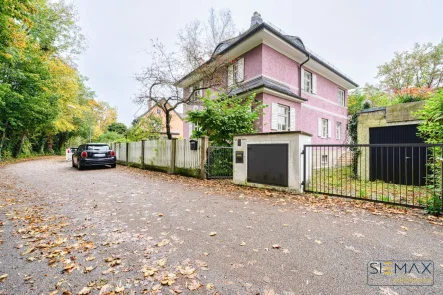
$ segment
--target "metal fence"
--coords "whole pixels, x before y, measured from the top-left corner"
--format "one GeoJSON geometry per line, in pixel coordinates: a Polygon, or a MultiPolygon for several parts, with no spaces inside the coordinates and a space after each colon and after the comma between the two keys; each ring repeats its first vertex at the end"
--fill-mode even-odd
{"type": "Polygon", "coordinates": [[[207,178],[233,178],[233,148],[229,147],[209,146],[207,152],[207,164],[206,166],[207,178]]]}
{"type": "Polygon", "coordinates": [[[304,145],[304,174],[303,179],[304,191],[307,192],[323,194],[412,207],[428,207],[434,204],[441,204],[442,196],[442,153],[443,145],[419,144],[368,144],[364,145],[304,145]]]}

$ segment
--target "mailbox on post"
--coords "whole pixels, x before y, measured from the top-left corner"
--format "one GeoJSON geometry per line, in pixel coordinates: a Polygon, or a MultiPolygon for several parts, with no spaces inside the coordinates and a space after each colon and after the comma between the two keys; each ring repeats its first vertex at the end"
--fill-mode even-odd
{"type": "Polygon", "coordinates": [[[198,141],[196,140],[190,140],[190,150],[197,150],[198,148],[198,141]]]}

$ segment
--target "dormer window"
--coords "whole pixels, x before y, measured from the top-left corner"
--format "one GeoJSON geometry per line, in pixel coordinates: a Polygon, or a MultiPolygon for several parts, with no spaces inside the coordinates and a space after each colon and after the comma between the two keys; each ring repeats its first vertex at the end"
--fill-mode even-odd
{"type": "Polygon", "coordinates": [[[230,87],[236,84],[244,81],[244,58],[240,58],[242,59],[239,59],[234,63],[228,66],[228,87],[230,87]]]}

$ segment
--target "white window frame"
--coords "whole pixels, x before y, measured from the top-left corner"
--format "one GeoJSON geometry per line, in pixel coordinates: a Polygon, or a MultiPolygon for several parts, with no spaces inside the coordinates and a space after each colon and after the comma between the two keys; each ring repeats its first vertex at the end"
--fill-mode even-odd
{"type": "Polygon", "coordinates": [[[291,107],[279,104],[278,103],[277,119],[278,125],[277,130],[280,131],[289,131],[290,129],[290,125],[289,127],[290,121],[290,108],[291,107]],[[284,123],[283,124],[279,121],[282,119],[283,119],[284,123]]]}
{"type": "Polygon", "coordinates": [[[322,130],[321,135],[322,138],[328,138],[329,136],[328,132],[329,126],[328,128],[329,121],[328,119],[322,118],[321,120],[322,124],[321,129],[322,130]]]}
{"type": "Polygon", "coordinates": [[[341,139],[342,135],[342,122],[336,122],[336,138],[337,140],[341,140],[342,138],[341,139]]]}
{"type": "Polygon", "coordinates": [[[323,154],[322,156],[321,154],[321,163],[324,165],[328,164],[328,155],[323,154]]]}
{"type": "Polygon", "coordinates": [[[341,106],[345,106],[345,91],[343,89],[339,88],[338,91],[338,104],[341,106]]]}
{"type": "Polygon", "coordinates": [[[241,58],[234,63],[228,66],[228,83],[228,87],[230,87],[236,84],[244,81],[244,62],[244,58],[241,58]],[[239,69],[240,64],[243,68],[243,69],[239,69]],[[240,70],[242,74],[240,75],[239,76],[239,72],[240,70]],[[232,70],[229,69],[231,66],[232,68],[232,70]]]}
{"type": "Polygon", "coordinates": [[[304,74],[303,81],[304,91],[310,93],[314,92],[313,91],[313,74],[310,72],[306,70],[304,70],[304,74]]]}

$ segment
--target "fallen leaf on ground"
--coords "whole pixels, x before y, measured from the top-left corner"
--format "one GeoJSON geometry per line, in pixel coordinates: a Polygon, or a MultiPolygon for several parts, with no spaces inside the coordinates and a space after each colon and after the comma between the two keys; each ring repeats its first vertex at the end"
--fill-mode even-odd
{"type": "Polygon", "coordinates": [[[314,269],[313,273],[318,276],[322,276],[324,274],[322,272],[315,270],[314,269]]]}
{"type": "Polygon", "coordinates": [[[99,295],[110,295],[114,293],[114,289],[112,285],[106,284],[104,285],[100,288],[100,290],[99,295]]]}
{"type": "Polygon", "coordinates": [[[87,267],[86,267],[83,272],[86,273],[88,273],[95,269],[95,267],[91,266],[87,267]]]}
{"type": "Polygon", "coordinates": [[[4,281],[8,276],[8,274],[4,274],[0,276],[0,282],[4,281]]]}
{"type": "Polygon", "coordinates": [[[164,259],[161,259],[157,261],[156,260],[156,264],[162,267],[165,266],[166,262],[167,262],[167,258],[162,258],[164,259]]]}
{"type": "Polygon", "coordinates": [[[86,295],[90,294],[91,290],[89,287],[85,287],[77,294],[80,295],[86,295]]]}
{"type": "Polygon", "coordinates": [[[152,276],[158,271],[156,268],[153,268],[149,266],[145,266],[142,271],[143,272],[145,277],[152,276]]]}
{"type": "Polygon", "coordinates": [[[243,240],[240,244],[240,246],[245,246],[246,244],[243,240]]]}
{"type": "Polygon", "coordinates": [[[115,292],[118,293],[120,293],[124,291],[125,290],[124,286],[118,286],[115,288],[115,292]]]}
{"type": "Polygon", "coordinates": [[[197,280],[192,280],[190,284],[187,285],[187,288],[192,291],[197,289],[201,287],[200,281],[199,283],[197,280]]]}
{"type": "Polygon", "coordinates": [[[175,283],[176,278],[176,274],[174,273],[173,273],[168,272],[164,273],[162,278],[161,280],[161,284],[170,286],[175,283]]]}
{"type": "Polygon", "coordinates": [[[277,244],[273,244],[272,247],[274,249],[280,249],[281,247],[281,245],[277,244]]]}
{"type": "Polygon", "coordinates": [[[159,247],[162,247],[168,244],[169,244],[170,241],[168,239],[164,239],[156,245],[159,247]]]}
{"type": "Polygon", "coordinates": [[[210,283],[209,282],[206,286],[206,289],[209,291],[214,289],[214,284],[210,283]]]}
{"type": "Polygon", "coordinates": [[[315,240],[315,241],[317,244],[321,244],[323,243],[319,240],[315,240]]]}
{"type": "Polygon", "coordinates": [[[209,236],[214,236],[218,233],[214,232],[211,232],[210,231],[209,236]]]}

